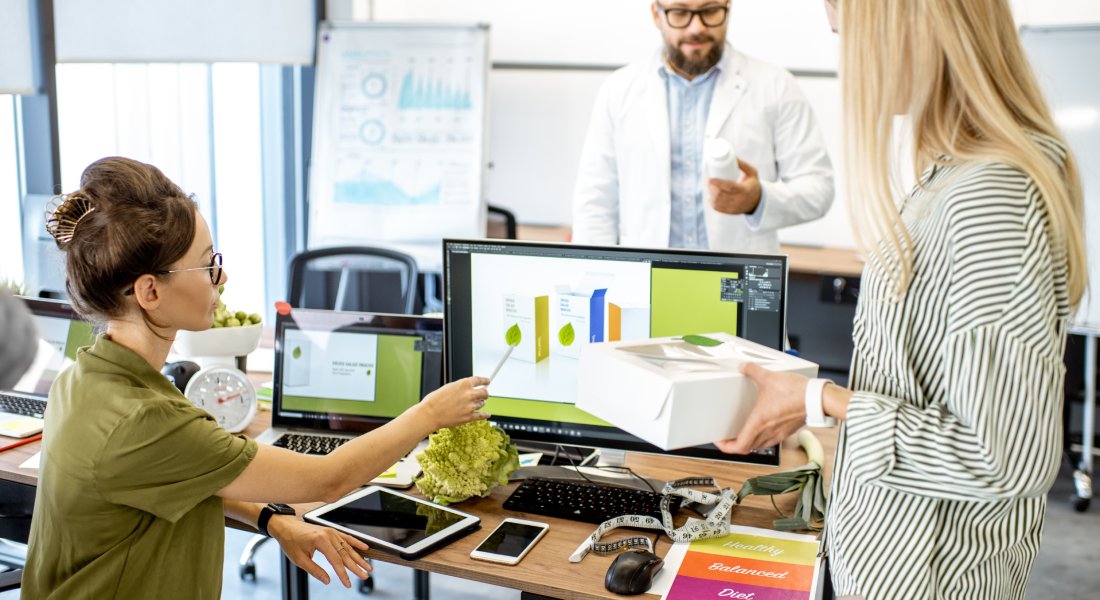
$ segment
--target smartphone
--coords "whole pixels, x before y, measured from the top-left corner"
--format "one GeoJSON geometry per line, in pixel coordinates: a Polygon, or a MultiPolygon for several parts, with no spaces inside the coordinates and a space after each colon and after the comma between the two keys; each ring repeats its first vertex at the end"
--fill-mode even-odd
{"type": "Polygon", "coordinates": [[[550,526],[546,523],[512,518],[506,518],[472,551],[470,556],[475,559],[511,565],[517,564],[544,535],[550,526]]]}

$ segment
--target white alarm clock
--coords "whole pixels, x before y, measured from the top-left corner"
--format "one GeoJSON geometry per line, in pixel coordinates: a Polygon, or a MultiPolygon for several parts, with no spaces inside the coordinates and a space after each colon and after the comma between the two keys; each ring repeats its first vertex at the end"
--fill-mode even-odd
{"type": "Polygon", "coordinates": [[[218,424],[230,432],[236,433],[245,430],[257,412],[257,396],[255,388],[245,373],[233,367],[223,366],[211,366],[198,371],[188,382],[184,394],[195,405],[205,410],[214,417],[218,424]]]}

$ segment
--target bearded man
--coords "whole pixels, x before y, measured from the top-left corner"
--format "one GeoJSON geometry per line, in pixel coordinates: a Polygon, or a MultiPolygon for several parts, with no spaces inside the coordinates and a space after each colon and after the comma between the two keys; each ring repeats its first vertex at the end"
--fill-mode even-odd
{"type": "Polygon", "coordinates": [[[573,206],[573,242],[587,244],[710,249],[724,252],[777,253],[779,229],[820,218],[828,211],[834,196],[833,170],[811,108],[789,72],[744,55],[726,41],[730,3],[711,0],[678,0],[651,4],[652,18],[663,39],[663,48],[651,58],[619,69],[605,82],[596,101],[580,164],[573,206]],[[739,159],[740,175],[735,179],[711,178],[704,153],[721,151],[723,140],[739,159]]]}

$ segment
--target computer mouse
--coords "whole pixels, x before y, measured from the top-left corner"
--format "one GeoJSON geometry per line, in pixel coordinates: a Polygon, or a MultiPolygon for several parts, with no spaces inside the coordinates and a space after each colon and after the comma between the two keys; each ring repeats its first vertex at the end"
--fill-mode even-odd
{"type": "Polygon", "coordinates": [[[605,587],[611,592],[622,595],[636,595],[644,593],[650,588],[654,577],[663,567],[663,559],[648,550],[634,549],[622,553],[616,557],[609,568],[605,577],[605,587]]]}

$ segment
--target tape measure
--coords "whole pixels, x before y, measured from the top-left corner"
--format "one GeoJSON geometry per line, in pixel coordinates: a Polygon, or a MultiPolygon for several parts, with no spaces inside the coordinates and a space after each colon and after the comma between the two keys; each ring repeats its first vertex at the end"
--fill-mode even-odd
{"type": "Polygon", "coordinates": [[[599,541],[606,533],[621,527],[629,527],[661,530],[675,542],[687,542],[724,536],[729,533],[731,512],[737,501],[737,495],[732,488],[720,488],[714,478],[691,477],[668,482],[661,490],[661,519],[646,515],[623,515],[603,522],[577,549],[570,557],[570,562],[579,562],[589,553],[608,554],[631,548],[644,546],[652,551],[652,542],[647,536],[635,536],[604,544],[599,541]],[[680,528],[674,528],[670,507],[673,496],[679,496],[697,505],[714,507],[703,520],[691,518],[680,528]],[[717,493],[706,492],[690,488],[704,486],[713,487],[717,493]]]}

